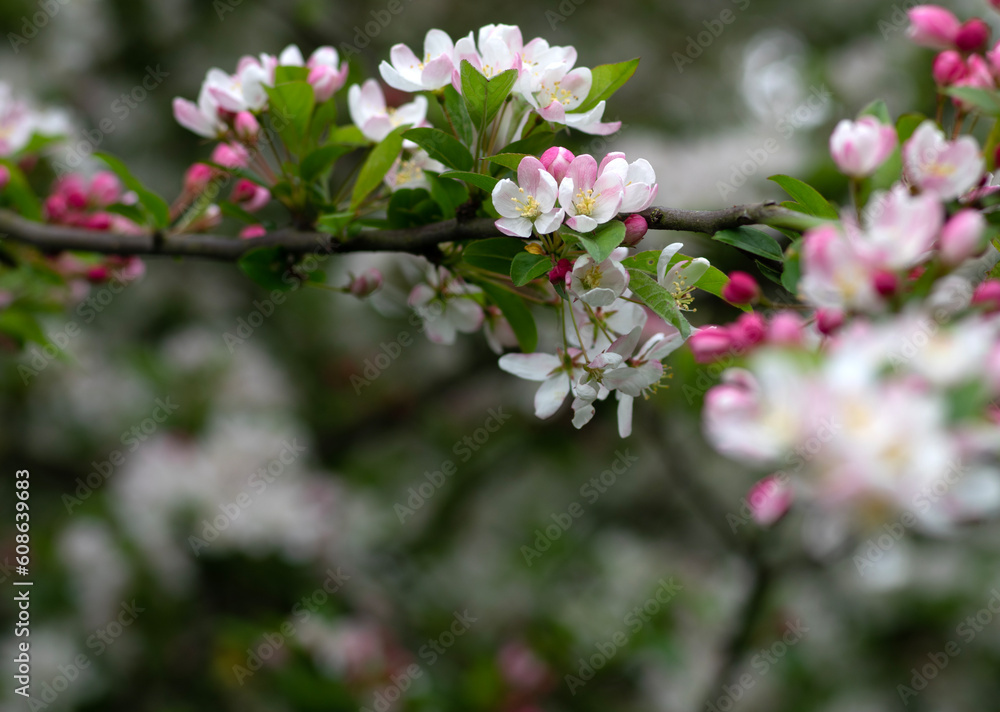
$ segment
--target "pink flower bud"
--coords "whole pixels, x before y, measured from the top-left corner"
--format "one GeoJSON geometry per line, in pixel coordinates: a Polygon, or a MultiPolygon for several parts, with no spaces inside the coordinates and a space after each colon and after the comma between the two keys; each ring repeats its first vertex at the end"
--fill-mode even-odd
{"type": "Polygon", "coordinates": [[[973,18],[960,26],[954,38],[954,43],[960,51],[971,52],[979,51],[985,47],[989,41],[990,29],[988,25],[980,18],[973,18]]]}
{"type": "Polygon", "coordinates": [[[729,274],[729,280],[722,290],[722,298],[731,303],[739,305],[758,301],[761,295],[761,291],[759,286],[755,279],[748,273],[740,271],[734,271],[729,274]]]}
{"type": "Polygon", "coordinates": [[[6,187],[10,180],[11,176],[10,172],[7,166],[3,165],[0,165],[0,192],[6,187]]]}
{"type": "Polygon", "coordinates": [[[766,333],[766,324],[762,316],[756,313],[748,313],[740,316],[729,328],[735,348],[741,351],[747,351],[764,340],[766,333]]]}
{"type": "Polygon", "coordinates": [[[734,348],[734,342],[728,328],[717,326],[710,326],[700,329],[690,336],[687,342],[697,363],[710,363],[732,352],[734,348]]]}
{"type": "Polygon", "coordinates": [[[91,230],[100,231],[106,231],[110,229],[113,223],[111,214],[106,213],[97,213],[86,216],[77,223],[81,227],[91,230]]]}
{"type": "Polygon", "coordinates": [[[105,207],[118,201],[121,195],[122,188],[121,183],[116,175],[108,171],[101,171],[96,174],[91,181],[89,188],[89,197],[92,204],[97,207],[105,207]]]}
{"type": "Polygon", "coordinates": [[[1000,311],[1000,280],[992,279],[984,282],[977,286],[973,293],[971,300],[971,304],[984,306],[988,311],[993,312],[1000,311]]]}
{"type": "Polygon", "coordinates": [[[235,203],[239,204],[243,209],[249,212],[255,212],[265,206],[270,200],[271,195],[267,189],[252,182],[246,179],[240,179],[236,184],[231,195],[231,200],[235,203]]]}
{"type": "Polygon", "coordinates": [[[638,214],[631,214],[626,217],[624,221],[626,229],[624,244],[632,247],[640,242],[648,230],[648,224],[646,219],[642,216],[638,214]]]}
{"type": "Polygon", "coordinates": [[[215,174],[215,169],[203,163],[195,163],[187,170],[184,180],[184,191],[193,194],[200,193],[205,190],[215,174]]]}
{"type": "Polygon", "coordinates": [[[60,195],[64,198],[67,208],[73,210],[82,210],[86,208],[87,204],[87,190],[86,185],[82,176],[78,174],[67,174],[56,181],[53,188],[53,192],[60,195]]]}
{"type": "Polygon", "coordinates": [[[260,130],[260,126],[253,114],[247,111],[240,111],[236,116],[234,123],[234,130],[237,136],[242,140],[247,142],[251,142],[255,140],[260,130]]]}
{"type": "Polygon", "coordinates": [[[57,223],[61,222],[66,218],[68,211],[66,200],[61,194],[54,194],[47,197],[44,203],[45,213],[49,222],[53,222],[57,223]]]}
{"type": "Polygon", "coordinates": [[[894,127],[881,124],[874,116],[864,116],[855,122],[844,120],[840,121],[831,135],[829,145],[831,155],[840,170],[846,175],[856,178],[869,177],[891,155],[897,143],[897,135],[894,127]]]}
{"type": "Polygon", "coordinates": [[[563,147],[553,146],[545,151],[539,159],[545,168],[555,179],[557,184],[562,182],[570,163],[575,159],[574,153],[563,147]]]}
{"type": "MultiPolygon", "coordinates": [[[[995,87],[995,82],[990,64],[980,55],[971,55],[968,59],[965,75],[954,82],[954,86],[966,86],[983,89],[991,89],[995,87]]],[[[973,108],[956,99],[955,103],[965,107],[967,111],[973,108]]]]}
{"type": "Polygon", "coordinates": [[[897,275],[891,271],[883,270],[878,270],[873,277],[873,286],[876,292],[883,297],[889,297],[896,293],[899,287],[899,281],[897,275]]]}
{"type": "Polygon", "coordinates": [[[249,159],[249,154],[246,148],[237,143],[219,143],[213,151],[210,159],[215,163],[226,168],[247,167],[249,159]]]}
{"type": "Polygon", "coordinates": [[[88,269],[85,275],[86,279],[92,283],[99,283],[107,281],[111,275],[110,270],[105,265],[97,265],[88,269]]]}
{"type": "Polygon", "coordinates": [[[568,259],[564,258],[559,260],[555,267],[548,273],[548,279],[553,285],[560,284],[568,285],[569,279],[573,269],[573,263],[568,259]]]}
{"type": "Polygon", "coordinates": [[[833,308],[821,308],[816,311],[816,321],[817,329],[823,334],[828,336],[832,334],[836,331],[843,325],[845,316],[841,310],[833,308]]]}
{"type": "Polygon", "coordinates": [[[311,68],[307,80],[313,88],[316,102],[321,103],[330,99],[336,91],[346,83],[348,67],[344,62],[340,70],[324,65],[317,65],[311,68]]]}
{"type": "Polygon", "coordinates": [[[804,329],[804,321],[800,315],[790,311],[781,311],[771,319],[767,329],[767,339],[769,343],[780,345],[797,346],[802,344],[804,329]]]}
{"type": "Polygon", "coordinates": [[[243,239],[251,239],[261,237],[263,237],[267,232],[266,228],[260,224],[255,224],[253,225],[249,225],[243,228],[239,233],[239,237],[243,239]]]}
{"type": "Polygon", "coordinates": [[[965,63],[961,55],[956,50],[946,50],[937,55],[933,64],[933,76],[935,81],[938,86],[946,87],[951,85],[965,77],[967,71],[965,63]]]}
{"type": "Polygon", "coordinates": [[[915,43],[934,49],[947,49],[953,47],[961,25],[955,15],[941,7],[933,5],[918,5],[907,11],[911,24],[907,34],[915,43]]]}
{"type": "Polygon", "coordinates": [[[364,273],[353,278],[347,289],[353,295],[359,298],[363,298],[368,296],[380,288],[383,283],[383,278],[378,269],[370,268],[364,273]]]}
{"type": "Polygon", "coordinates": [[[945,264],[953,266],[981,253],[984,247],[982,240],[983,234],[986,228],[986,220],[978,210],[964,209],[955,214],[945,225],[942,231],[940,239],[940,255],[945,264]]]}
{"type": "Polygon", "coordinates": [[[751,489],[747,498],[752,514],[756,522],[763,526],[770,526],[781,518],[788,510],[792,502],[793,494],[788,484],[783,482],[775,475],[770,475],[757,482],[751,489]]]}

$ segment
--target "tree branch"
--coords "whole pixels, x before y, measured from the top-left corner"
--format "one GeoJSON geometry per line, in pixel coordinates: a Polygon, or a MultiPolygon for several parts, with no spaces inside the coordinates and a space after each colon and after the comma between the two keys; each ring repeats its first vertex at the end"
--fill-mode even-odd
{"type": "MultiPolygon", "coordinates": [[[[458,240],[479,239],[502,236],[488,217],[462,221],[453,219],[409,229],[367,231],[345,241],[339,241],[324,233],[283,228],[258,238],[246,239],[210,234],[188,234],[172,235],[162,232],[128,235],[42,223],[26,219],[11,211],[0,209],[0,231],[2,238],[33,246],[45,252],[70,250],[122,255],[159,255],[235,261],[251,249],[260,247],[281,246],[292,254],[373,251],[389,251],[422,254],[432,250],[440,243],[458,240]]],[[[651,229],[682,231],[712,234],[720,230],[753,224],[764,224],[773,219],[797,215],[771,202],[743,205],[716,211],[691,211],[668,208],[650,208],[641,213],[651,229]]]]}

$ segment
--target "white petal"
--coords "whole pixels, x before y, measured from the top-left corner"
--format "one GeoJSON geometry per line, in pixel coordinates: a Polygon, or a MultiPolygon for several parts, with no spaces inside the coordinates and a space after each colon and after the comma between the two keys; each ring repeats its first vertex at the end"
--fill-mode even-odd
{"type": "MultiPolygon", "coordinates": [[[[499,359],[498,365],[502,370],[524,379],[534,381],[544,381],[551,378],[554,371],[560,367],[560,359],[556,355],[541,353],[533,353],[531,354],[506,354],[499,359]]],[[[568,377],[563,376],[567,382],[568,389],[568,377]]]]}
{"type": "Polygon", "coordinates": [[[570,391],[570,379],[566,373],[561,372],[548,379],[541,385],[536,393],[534,401],[536,417],[543,419],[550,417],[560,408],[570,391]]]}

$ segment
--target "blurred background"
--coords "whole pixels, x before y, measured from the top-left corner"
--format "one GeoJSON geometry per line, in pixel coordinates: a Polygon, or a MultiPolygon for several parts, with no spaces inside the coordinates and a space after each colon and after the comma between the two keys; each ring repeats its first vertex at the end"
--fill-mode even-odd
{"type": "MultiPolygon", "coordinates": [[[[305,287],[268,311],[267,294],[228,264],[148,259],[146,276],[117,295],[92,288],[93,311],[54,314],[45,326],[50,336],[71,333],[64,356],[31,365],[32,353],[0,353],[0,463],[5,481],[18,469],[31,470],[33,703],[13,694],[13,487],[5,485],[0,525],[1,709],[184,712],[198,710],[475,710],[503,712],[550,710],[981,710],[1000,695],[1000,628],[989,609],[1000,606],[997,530],[985,527],[942,542],[909,532],[873,549],[870,540],[819,553],[806,523],[791,516],[770,532],[759,531],[741,512],[743,495],[760,475],[710,453],[701,436],[697,409],[717,374],[675,353],[671,387],[636,405],[636,434],[621,441],[610,402],[581,433],[564,411],[545,423],[532,416],[533,386],[501,372],[480,334],[448,347],[431,345],[403,308],[415,269],[404,259],[360,255],[323,264],[330,285],[371,264],[387,274],[387,287],[369,303],[305,287]],[[961,655],[935,658],[951,641],[961,655]]],[[[767,0],[509,2],[494,6],[445,0],[401,0],[403,11],[389,15],[386,1],[5,0],[0,7],[0,79],[42,103],[67,107],[78,129],[67,149],[83,155],[91,144],[122,157],[149,186],[172,199],[190,162],[207,159],[209,147],[174,123],[169,105],[175,95],[194,99],[209,67],[233,71],[240,55],[333,44],[369,77],[398,41],[418,48],[432,26],[458,37],[491,22],[519,24],[524,35],[577,46],[583,67],[641,56],[636,76],[610,103],[604,118],[624,121],[621,133],[602,139],[571,134],[566,145],[601,156],[612,149],[648,159],[658,173],[660,205],[705,209],[782,196],[765,176],[791,172],[836,198],[841,188],[825,149],[832,125],[882,97],[895,117],[908,110],[934,111],[929,53],[905,42],[905,3],[876,0],[819,3],[767,0]]],[[[704,235],[648,235],[646,250],[677,240],[724,270],[753,268],[734,254],[716,254],[704,235]]],[[[724,304],[703,298],[691,320],[699,324],[730,320],[724,304]]],[[[949,3],[959,17],[988,13],[985,1],[949,3]]]]}

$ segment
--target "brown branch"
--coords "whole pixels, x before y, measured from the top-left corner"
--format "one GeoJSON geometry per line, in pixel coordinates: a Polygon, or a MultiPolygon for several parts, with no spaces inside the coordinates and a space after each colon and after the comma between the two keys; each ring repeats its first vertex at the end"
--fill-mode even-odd
{"type": "MultiPolygon", "coordinates": [[[[421,254],[433,250],[438,244],[457,240],[480,239],[502,236],[488,217],[460,221],[453,219],[409,229],[366,231],[342,242],[324,233],[282,228],[258,238],[245,239],[209,234],[172,234],[161,232],[129,235],[47,224],[29,220],[7,210],[0,210],[0,237],[33,246],[48,253],[69,250],[121,255],[152,255],[194,257],[234,262],[251,249],[260,247],[281,246],[291,254],[373,251],[389,251],[421,254]]],[[[716,211],[691,211],[668,208],[651,208],[641,213],[651,228],[712,234],[720,230],[753,224],[764,224],[771,220],[796,215],[772,202],[738,206],[716,211]]]]}

